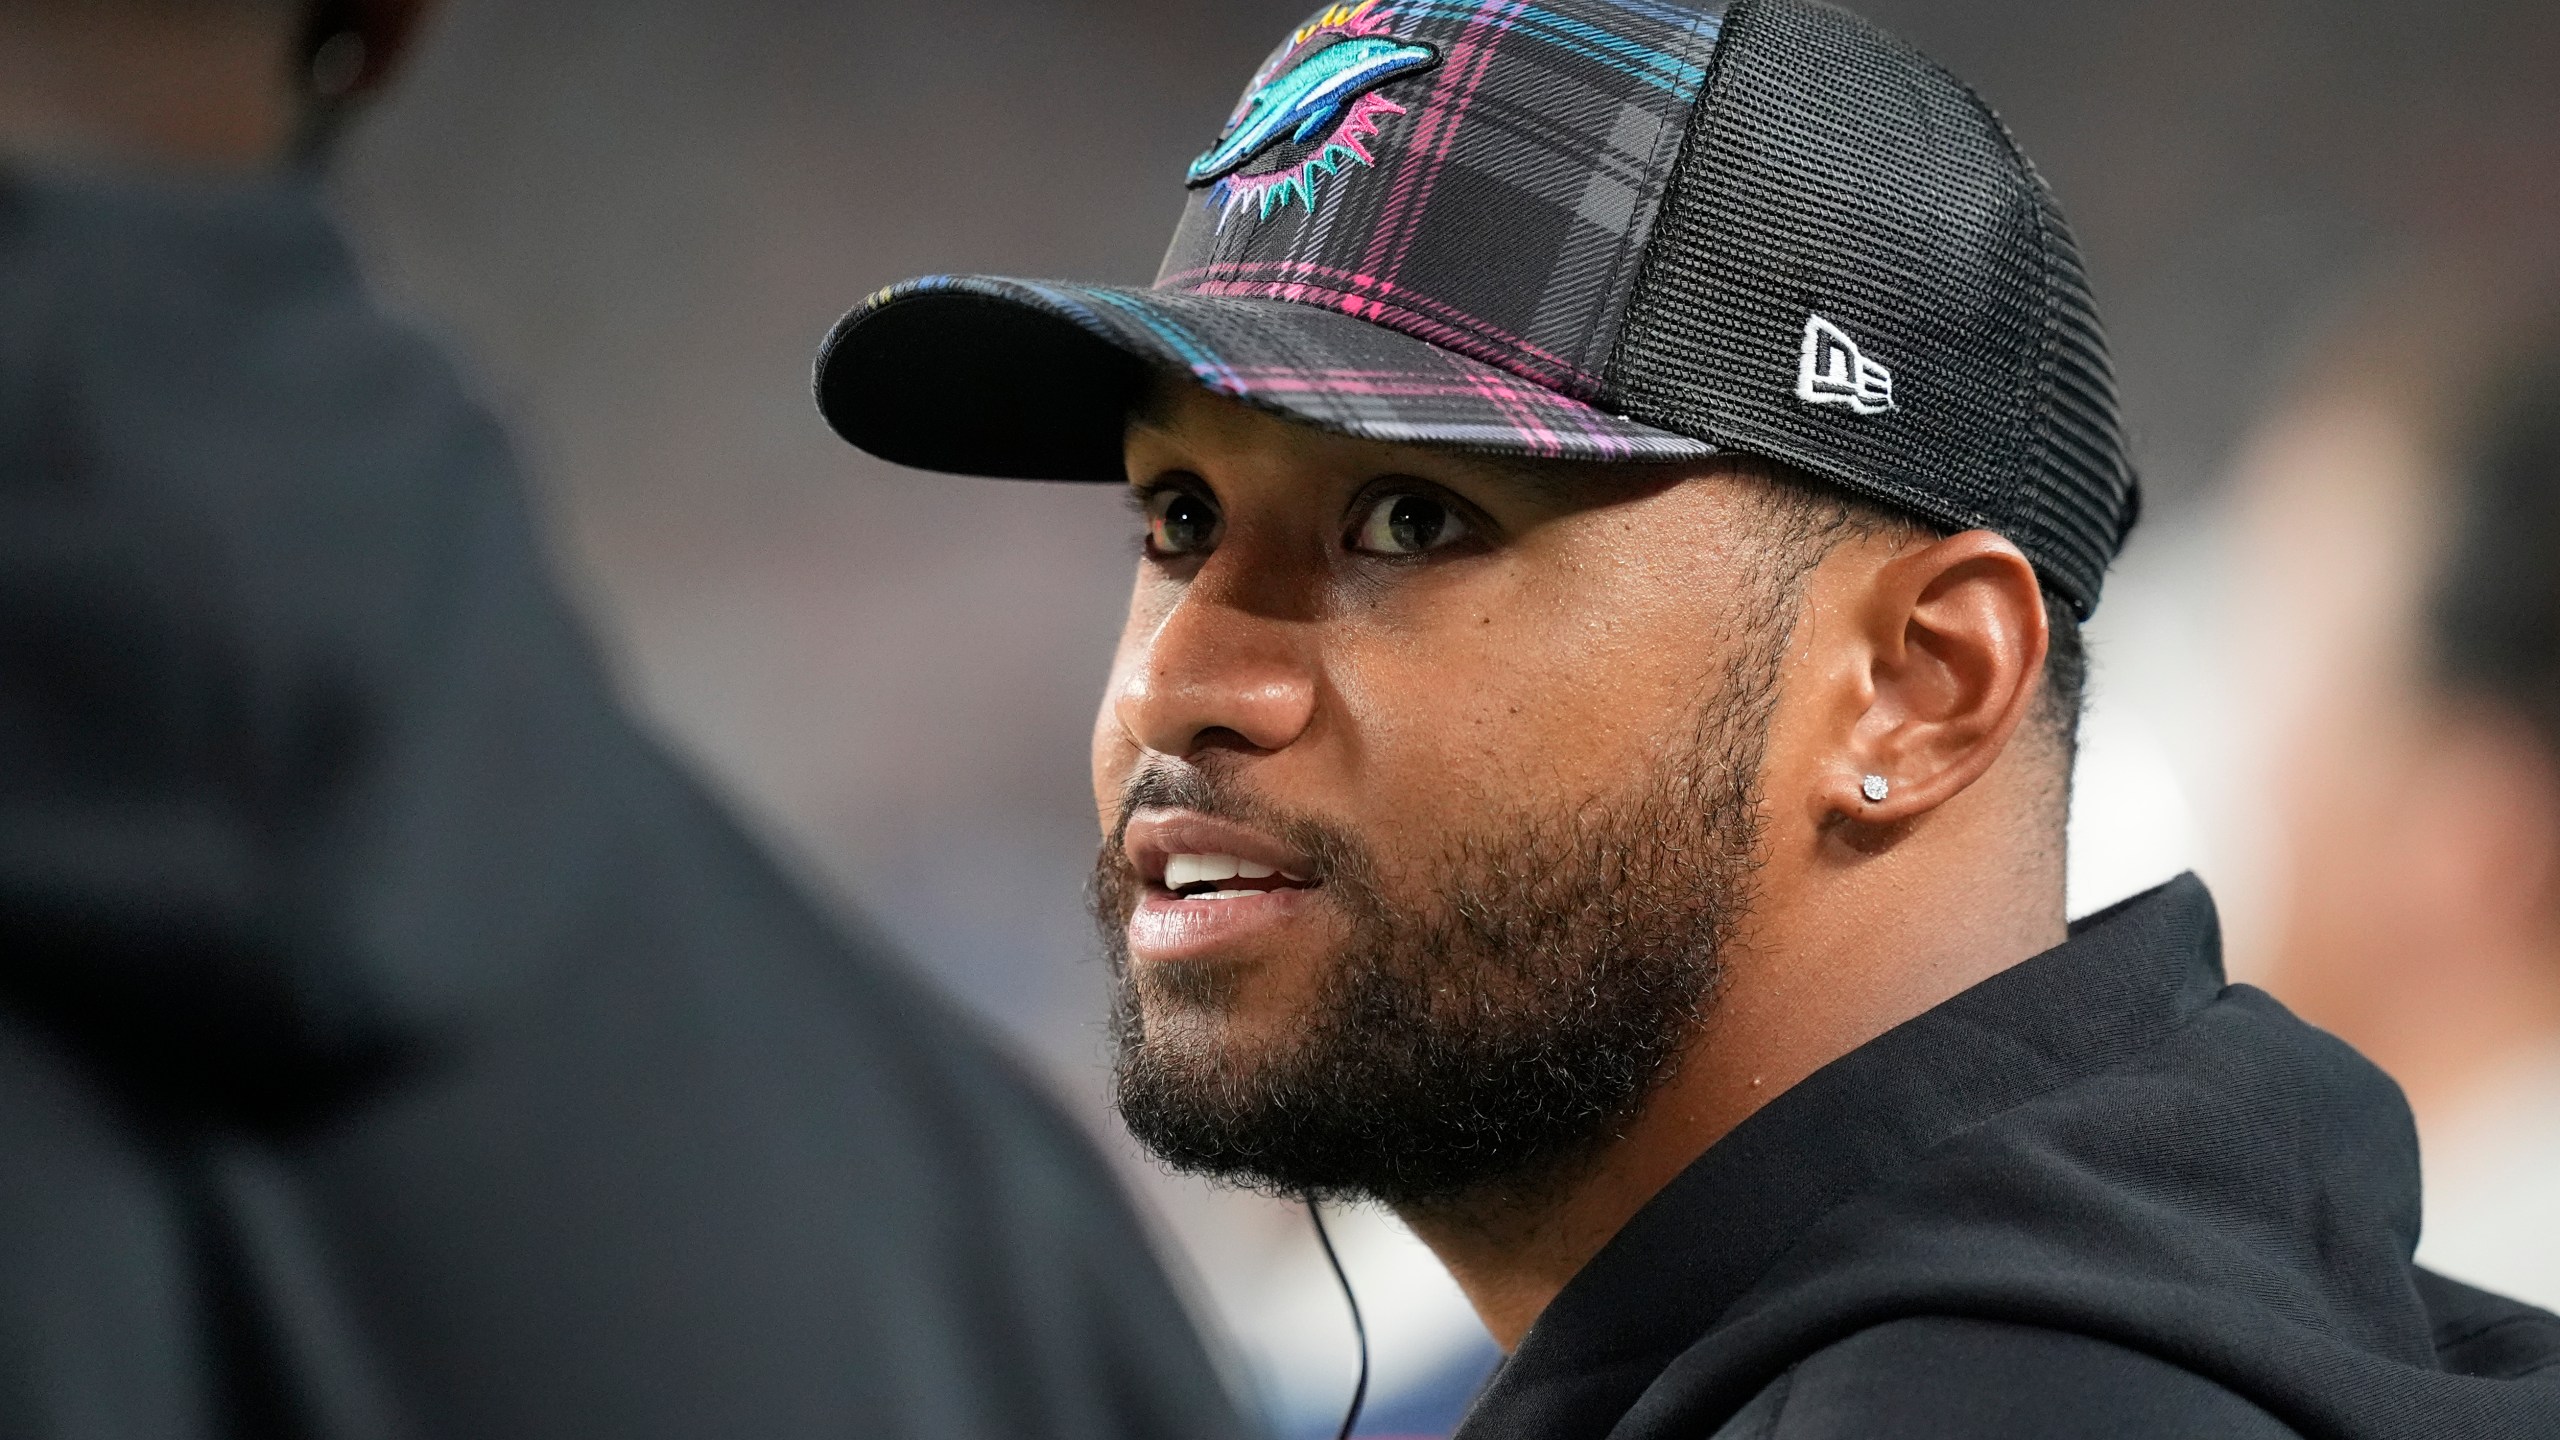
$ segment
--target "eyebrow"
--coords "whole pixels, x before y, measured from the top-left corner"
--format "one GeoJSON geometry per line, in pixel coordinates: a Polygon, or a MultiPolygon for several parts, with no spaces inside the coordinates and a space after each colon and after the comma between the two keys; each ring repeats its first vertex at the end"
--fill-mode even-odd
{"type": "Polygon", "coordinates": [[[1566,507],[1592,503],[1608,491],[1628,491],[1675,480],[1696,467],[1676,462],[1589,461],[1453,452],[1459,461],[1545,505],[1566,507]]]}
{"type": "Polygon", "coordinates": [[[1145,427],[1162,430],[1169,413],[1171,400],[1189,382],[1189,378],[1158,367],[1151,367],[1145,380],[1138,388],[1127,415],[1127,428],[1145,427]]]}
{"type": "MultiPolygon", "coordinates": [[[[1647,463],[1567,460],[1426,448],[1423,452],[1546,508],[1569,509],[1592,503],[1608,491],[1636,489],[1677,478],[1678,462],[1647,463]]],[[[1171,428],[1162,421],[1161,407],[1143,405],[1132,408],[1127,429],[1132,432],[1143,429],[1170,436],[1171,428]]],[[[1431,477],[1387,463],[1375,471],[1379,478],[1408,472],[1421,481],[1431,477]]],[[[1133,496],[1152,487],[1155,481],[1132,476],[1126,484],[1133,496]]]]}
{"type": "Polygon", "coordinates": [[[1462,465],[1537,500],[1552,504],[1566,504],[1588,491],[1588,466],[1533,457],[1452,452],[1452,458],[1462,465]]]}

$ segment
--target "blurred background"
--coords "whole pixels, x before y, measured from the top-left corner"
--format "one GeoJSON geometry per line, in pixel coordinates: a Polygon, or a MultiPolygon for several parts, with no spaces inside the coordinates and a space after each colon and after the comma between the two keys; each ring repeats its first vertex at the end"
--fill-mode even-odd
{"type": "MultiPolygon", "coordinates": [[[[1156,1175],[1107,1118],[1101,975],[1080,900],[1094,837],[1085,744],[1135,545],[1117,494],[921,477],[861,458],[828,435],[806,397],[812,347],[838,313],[875,286],[920,272],[966,270],[1145,283],[1183,203],[1181,168],[1216,132],[1246,75],[1306,7],[1300,0],[456,0],[403,89],[354,137],[337,190],[376,279],[474,364],[544,487],[558,557],[647,712],[829,894],[882,920],[927,971],[1008,1035],[1121,1153],[1287,1434],[1327,1433],[1351,1382],[1349,1329],[1295,1211],[1156,1175]]],[[[2281,806],[2286,708],[2268,688],[2296,633],[2230,621],[2299,530],[2271,494],[2320,501],[2318,471],[2285,487],[2251,478],[2286,468],[2263,431],[2381,297],[2470,266],[2488,311],[2536,274],[2560,195],[2560,5],[2518,0],[1868,0],[1861,8],[1976,83],[2024,140],[2073,216],[2110,323],[2150,508],[2091,633],[2098,667],[2073,845],[2075,914],[2196,867],[2223,899],[2239,975],[2273,973],[2296,880],[2281,806]]],[[[1384,1399],[1372,1430],[1421,1425],[1490,1365],[1490,1350],[1438,1270],[1382,1217],[1345,1217],[1348,1258],[1371,1313],[1384,1399]]],[[[2329,576],[2353,594],[2390,566],[2329,576]]],[[[2374,534],[2420,534],[2384,513],[2374,534]]]]}

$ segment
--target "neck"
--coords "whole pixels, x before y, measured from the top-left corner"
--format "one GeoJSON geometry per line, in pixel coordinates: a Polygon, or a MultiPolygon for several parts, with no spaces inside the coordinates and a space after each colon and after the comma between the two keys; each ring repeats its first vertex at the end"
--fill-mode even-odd
{"type": "Polygon", "coordinates": [[[1817,1070],[1904,1022],[2066,939],[2061,846],[2018,842],[2012,816],[2042,812],[2032,790],[2012,794],[2019,777],[1994,774],[1932,816],[1928,827],[1878,850],[1813,830],[1800,838],[1776,834],[1747,932],[1725,950],[1723,984],[1675,1068],[1617,1134],[1559,1184],[1401,1215],[1451,1272],[1500,1346],[1510,1352],[1561,1289],[1665,1186],[1744,1120],[1817,1070]]]}
{"type": "Polygon", "coordinates": [[[289,148],[299,109],[290,71],[297,14],[292,6],[247,4],[66,3],[62,0],[22,0],[0,6],[0,154],[72,166],[228,172],[254,171],[276,164],[289,148]]]}

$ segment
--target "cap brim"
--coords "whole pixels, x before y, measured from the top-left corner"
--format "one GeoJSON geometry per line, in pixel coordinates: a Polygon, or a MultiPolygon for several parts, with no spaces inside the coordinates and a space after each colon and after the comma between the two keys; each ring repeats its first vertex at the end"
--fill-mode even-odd
{"type": "Polygon", "coordinates": [[[932,277],[884,290],[844,317],[821,349],[814,378],[818,404],[830,425],[847,441],[883,459],[921,469],[1007,478],[1118,481],[1127,415],[1157,369],[1187,375],[1209,390],[1324,430],[1367,439],[1515,456],[1603,461],[1676,461],[1714,455],[1716,446],[1605,412],[1495,366],[1346,314],[1285,301],[971,277],[932,277]]]}

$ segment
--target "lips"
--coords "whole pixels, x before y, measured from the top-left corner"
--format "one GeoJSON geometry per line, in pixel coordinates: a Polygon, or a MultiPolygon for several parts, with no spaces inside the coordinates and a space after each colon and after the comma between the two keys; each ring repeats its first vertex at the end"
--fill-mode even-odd
{"type": "Polygon", "coordinates": [[[1134,961],[1160,963],[1214,960],[1297,916],[1321,888],[1312,859],[1282,841],[1250,827],[1188,810],[1146,809],[1134,815],[1123,837],[1124,851],[1148,888],[1128,922],[1129,951],[1134,961]]]}

